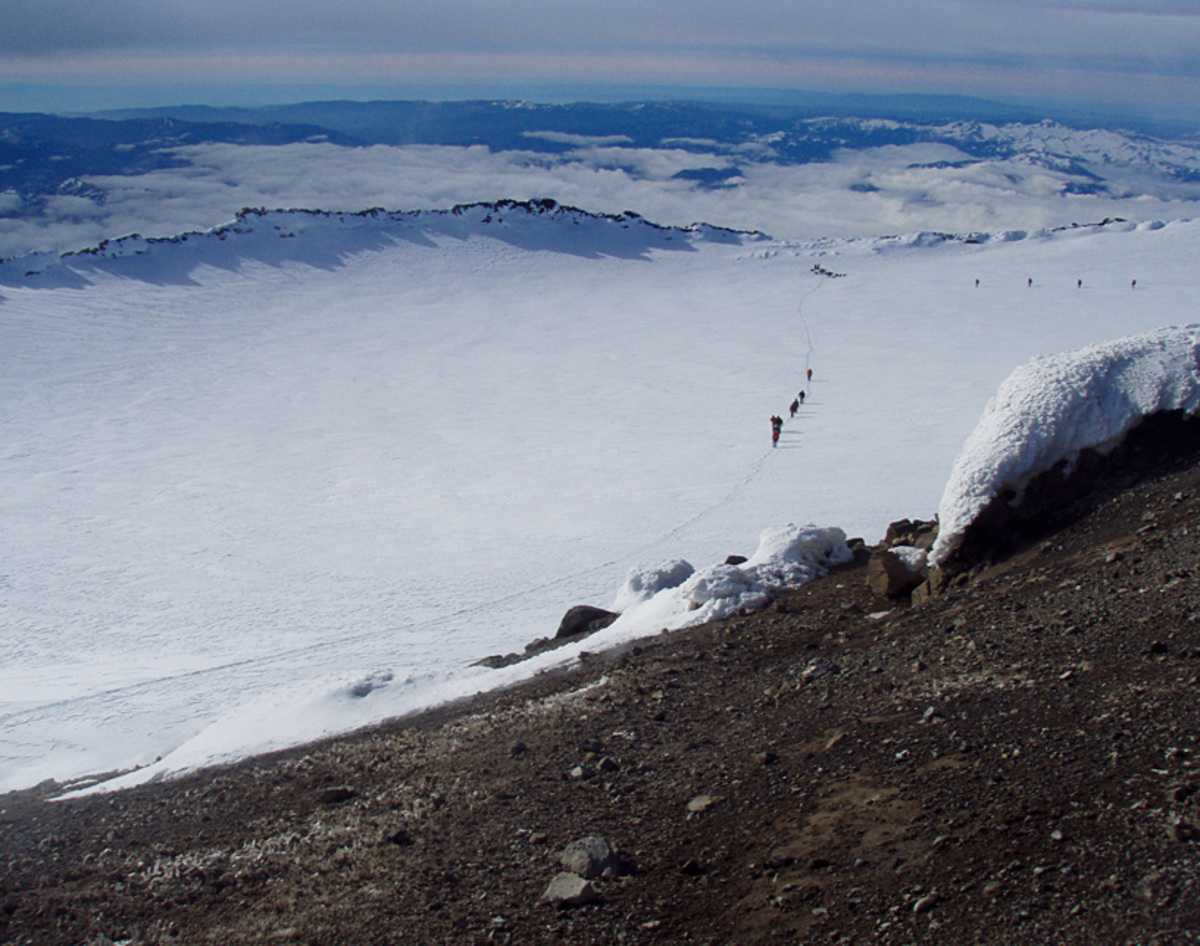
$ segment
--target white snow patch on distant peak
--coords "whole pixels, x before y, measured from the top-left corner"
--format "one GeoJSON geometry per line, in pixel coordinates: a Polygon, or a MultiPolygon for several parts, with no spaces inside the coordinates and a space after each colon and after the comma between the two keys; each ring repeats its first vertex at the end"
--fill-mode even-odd
{"type": "Polygon", "coordinates": [[[1036,358],[1012,372],[991,400],[955,462],[939,506],[940,531],[930,557],[933,564],[944,562],[959,546],[970,524],[1005,487],[1021,490],[1031,478],[1064,460],[1073,461],[1082,450],[1112,448],[1147,415],[1165,411],[1195,412],[1200,405],[1200,350],[1197,343],[1200,325],[1192,324],[1180,327],[1170,327],[1061,354],[1036,358]]]}

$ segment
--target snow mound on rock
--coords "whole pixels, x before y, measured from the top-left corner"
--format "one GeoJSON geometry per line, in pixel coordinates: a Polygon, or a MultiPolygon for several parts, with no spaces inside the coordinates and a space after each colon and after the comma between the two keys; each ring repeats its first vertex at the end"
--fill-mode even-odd
{"type": "Polygon", "coordinates": [[[1036,358],[1012,372],[989,402],[955,462],[939,505],[939,534],[930,557],[932,564],[941,564],[955,552],[972,522],[1005,487],[1020,490],[1034,477],[1064,460],[1071,462],[1085,449],[1110,450],[1147,415],[1165,411],[1195,412],[1200,405],[1200,324],[1174,326],[1061,354],[1036,358]]]}
{"type": "Polygon", "coordinates": [[[910,573],[919,573],[925,568],[928,556],[926,550],[907,545],[897,545],[890,548],[891,553],[901,562],[910,573]]]}
{"type": "MultiPolygon", "coordinates": [[[[823,575],[834,565],[850,561],[853,556],[846,544],[845,532],[835,527],[789,525],[764,529],[754,555],[741,565],[717,564],[692,574],[678,585],[666,587],[640,602],[631,601],[618,620],[608,630],[607,635],[616,638],[634,637],[660,629],[678,629],[766,607],[782,590],[798,587],[823,575]]],[[[624,601],[628,580],[618,594],[618,602],[624,601]]]]}
{"type": "Polygon", "coordinates": [[[683,558],[664,561],[651,566],[636,566],[630,570],[616,595],[612,609],[621,612],[651,598],[660,591],[677,587],[693,575],[695,568],[683,558]]]}

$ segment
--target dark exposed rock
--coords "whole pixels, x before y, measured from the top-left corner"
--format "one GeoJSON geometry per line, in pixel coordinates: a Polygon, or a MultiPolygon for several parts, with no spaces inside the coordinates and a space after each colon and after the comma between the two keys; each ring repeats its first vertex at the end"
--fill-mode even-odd
{"type": "Polygon", "coordinates": [[[571,608],[565,613],[555,634],[555,639],[589,635],[610,625],[621,615],[617,613],[586,605],[578,605],[571,608]]]}
{"type": "Polygon", "coordinates": [[[734,554],[735,555],[728,555],[724,562],[725,565],[734,566],[741,565],[748,561],[748,558],[744,556],[734,554]]]}
{"type": "Polygon", "coordinates": [[[928,521],[920,520],[901,519],[890,523],[886,530],[882,545],[889,548],[899,545],[907,545],[927,550],[931,548],[937,536],[938,524],[937,519],[928,521]]]}
{"type": "Polygon", "coordinates": [[[853,556],[853,564],[858,565],[864,564],[870,559],[871,549],[867,545],[864,539],[860,537],[854,537],[847,540],[846,544],[853,556]]]}
{"type": "Polygon", "coordinates": [[[523,659],[522,655],[514,653],[504,654],[505,655],[498,654],[490,655],[473,662],[468,666],[479,666],[497,669],[511,665],[519,662],[523,659]]]}

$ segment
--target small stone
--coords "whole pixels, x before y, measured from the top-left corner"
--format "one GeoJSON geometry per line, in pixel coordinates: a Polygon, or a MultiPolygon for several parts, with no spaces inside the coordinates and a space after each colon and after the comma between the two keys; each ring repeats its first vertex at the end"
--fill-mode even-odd
{"type": "Polygon", "coordinates": [[[580,781],[592,778],[595,772],[590,766],[578,765],[569,770],[568,776],[571,780],[580,781]]]}
{"type": "Polygon", "coordinates": [[[769,766],[773,765],[778,761],[778,757],[773,751],[763,751],[754,754],[754,760],[758,765],[769,766]]]}
{"type": "Polygon", "coordinates": [[[1168,799],[1173,802],[1178,803],[1185,802],[1200,790],[1200,786],[1195,783],[1183,783],[1171,787],[1168,791],[1168,799]]]}
{"type": "Polygon", "coordinates": [[[515,758],[525,754],[528,750],[526,744],[522,741],[519,740],[514,742],[510,748],[510,755],[515,758]]]}
{"type": "Polygon", "coordinates": [[[1181,842],[1193,842],[1200,841],[1200,827],[1190,822],[1181,819],[1168,825],[1168,836],[1172,841],[1181,842]]]}
{"type": "Polygon", "coordinates": [[[1165,655],[1168,651],[1168,646],[1164,641],[1156,640],[1149,645],[1148,652],[1151,655],[1165,655]]]}
{"type": "Polygon", "coordinates": [[[983,896],[990,898],[996,897],[1001,893],[1002,887],[1001,883],[993,880],[984,884],[981,891],[983,896]]]}
{"type": "Polygon", "coordinates": [[[400,847],[407,847],[413,845],[413,838],[406,829],[398,829],[385,836],[384,840],[386,843],[393,844],[400,847]]]}
{"type": "Polygon", "coordinates": [[[597,892],[591,883],[578,875],[567,872],[560,872],[551,881],[541,897],[541,901],[563,908],[567,908],[589,904],[599,899],[597,892]]]}
{"type": "Polygon", "coordinates": [[[927,912],[937,904],[939,898],[936,893],[930,893],[916,900],[912,905],[912,912],[916,914],[922,914],[927,912]]]}
{"type": "Polygon", "coordinates": [[[714,796],[708,795],[697,795],[688,802],[686,807],[689,813],[696,814],[703,813],[718,803],[720,799],[714,796]]]}
{"type": "Polygon", "coordinates": [[[1062,841],[1064,838],[1064,834],[1060,829],[1056,829],[1051,832],[1050,836],[1052,840],[1057,841],[1062,841]]]}
{"type": "Polygon", "coordinates": [[[611,773],[619,770],[620,766],[618,762],[610,756],[604,756],[597,762],[597,768],[602,772],[611,773]]]}
{"type": "Polygon", "coordinates": [[[827,676],[836,675],[840,673],[840,668],[831,661],[824,658],[816,658],[809,663],[801,673],[801,679],[805,681],[809,681],[827,676]]]}
{"type": "Polygon", "coordinates": [[[681,873],[690,876],[701,876],[708,872],[707,866],[693,858],[689,858],[680,868],[681,873]]]}

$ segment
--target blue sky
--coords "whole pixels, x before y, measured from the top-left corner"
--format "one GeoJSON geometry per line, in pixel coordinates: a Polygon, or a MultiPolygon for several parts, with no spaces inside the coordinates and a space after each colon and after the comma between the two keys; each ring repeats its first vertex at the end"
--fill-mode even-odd
{"type": "Polygon", "coordinates": [[[533,0],[340,0],[289,0],[282,6],[255,0],[110,0],[99,14],[93,0],[0,0],[0,109],[63,109],[175,103],[244,104],[332,97],[500,97],[568,89],[713,86],[850,92],[962,94],[1020,103],[1049,103],[1200,119],[1200,4],[1193,0],[929,0],[919,3],[850,0],[760,0],[741,7],[723,0],[608,0],[604,4],[533,0]]]}

